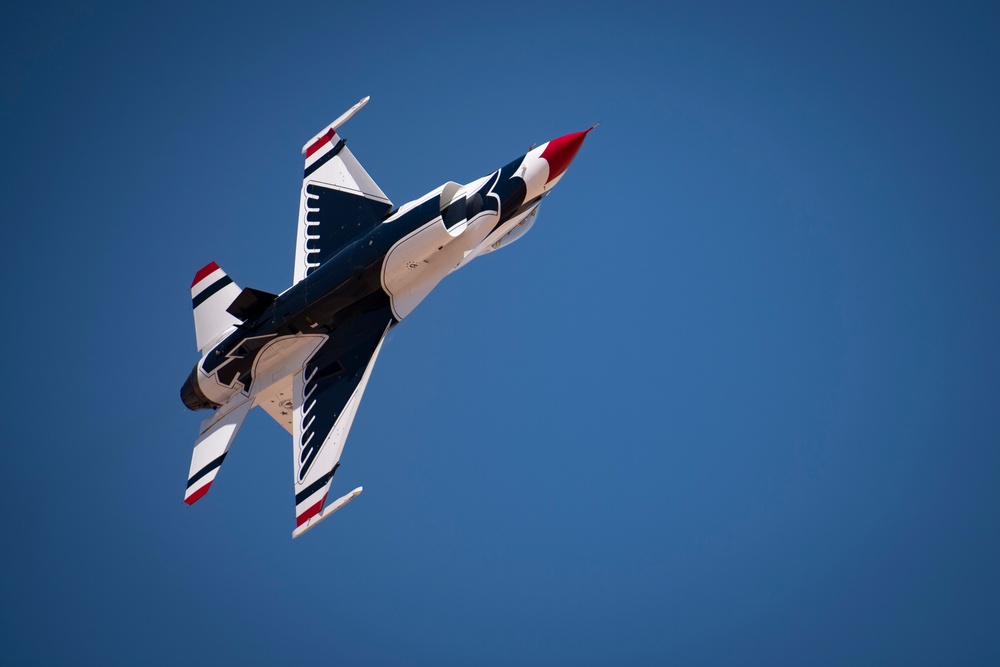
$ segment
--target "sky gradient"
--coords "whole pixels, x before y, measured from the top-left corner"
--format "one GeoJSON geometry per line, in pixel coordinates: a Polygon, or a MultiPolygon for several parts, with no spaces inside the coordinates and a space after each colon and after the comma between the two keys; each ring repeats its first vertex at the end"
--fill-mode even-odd
{"type": "Polygon", "coordinates": [[[986,3],[703,3],[657,7],[630,3],[148,4],[20,3],[0,9],[0,127],[5,379],[4,567],[0,576],[0,662],[12,664],[282,664],[453,665],[782,664],[994,664],[1000,661],[1000,482],[997,400],[1000,395],[1000,11],[986,3]],[[381,188],[398,206],[449,180],[469,183],[544,141],[600,122],[523,240],[450,276],[387,338],[330,493],[365,485],[364,495],[294,542],[289,435],[260,411],[251,412],[209,494],[192,508],[181,501],[200,416],[185,410],[177,391],[197,358],[188,287],[196,270],[214,259],[242,286],[278,293],[290,284],[303,143],[365,94],[373,99],[340,133],[381,188]]]}

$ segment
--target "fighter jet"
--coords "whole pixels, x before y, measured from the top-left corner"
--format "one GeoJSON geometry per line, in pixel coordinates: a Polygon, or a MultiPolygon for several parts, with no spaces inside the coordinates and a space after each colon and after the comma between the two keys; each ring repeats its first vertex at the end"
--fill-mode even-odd
{"type": "Polygon", "coordinates": [[[291,536],[301,536],[362,492],[360,486],[326,507],[326,501],[346,440],[386,334],[414,309],[444,277],[476,258],[509,245],[525,234],[536,221],[540,202],[561,179],[590,130],[568,134],[538,146],[498,170],[466,185],[449,181],[416,200],[396,208],[352,154],[337,130],[369,101],[367,96],[304,144],[305,164],[299,209],[293,285],[279,295],[239,286],[213,261],[195,273],[191,289],[197,347],[202,356],[181,388],[182,402],[192,410],[213,410],[202,423],[189,470],[185,502],[192,505],[208,492],[243,421],[254,405],[263,409],[292,435],[296,527],[291,536]]]}

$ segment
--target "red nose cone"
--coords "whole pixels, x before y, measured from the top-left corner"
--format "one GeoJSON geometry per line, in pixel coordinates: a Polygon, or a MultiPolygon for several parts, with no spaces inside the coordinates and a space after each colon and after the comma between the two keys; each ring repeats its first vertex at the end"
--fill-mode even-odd
{"type": "Polygon", "coordinates": [[[586,136],[594,128],[592,127],[585,131],[568,134],[550,141],[540,156],[549,163],[549,173],[546,184],[561,176],[575,157],[586,136]]]}

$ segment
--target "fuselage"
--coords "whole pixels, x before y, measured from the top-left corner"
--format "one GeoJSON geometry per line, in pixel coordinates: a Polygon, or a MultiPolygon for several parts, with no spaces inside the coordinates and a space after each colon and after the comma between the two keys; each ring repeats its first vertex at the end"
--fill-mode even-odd
{"type": "MultiPolygon", "coordinates": [[[[317,335],[343,339],[349,348],[353,329],[361,329],[372,318],[399,324],[446,275],[476,258],[516,239],[532,224],[540,201],[558,181],[582,143],[586,132],[579,132],[546,143],[496,171],[466,185],[449,182],[418,199],[389,212],[385,218],[362,231],[340,251],[272,301],[263,311],[229,330],[202,357],[180,390],[183,403],[192,410],[220,407],[239,391],[249,395],[263,382],[280,381],[278,375],[261,380],[256,377],[262,351],[286,339],[289,346],[317,335]]],[[[280,372],[293,373],[301,369],[292,366],[280,372]]]]}

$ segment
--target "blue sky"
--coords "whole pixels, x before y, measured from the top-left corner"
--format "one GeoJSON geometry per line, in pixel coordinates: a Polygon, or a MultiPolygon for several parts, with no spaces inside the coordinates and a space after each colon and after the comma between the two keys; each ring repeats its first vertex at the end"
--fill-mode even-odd
{"type": "Polygon", "coordinates": [[[999,13],[987,3],[698,3],[352,4],[181,3],[153,6],[111,3],[7,5],[0,14],[0,129],[6,372],[4,567],[0,582],[0,658],[12,664],[270,664],[599,665],[612,664],[981,664],[998,662],[1000,453],[995,407],[1000,393],[999,13]],[[366,486],[361,498],[300,540],[289,539],[294,523],[288,434],[261,413],[249,417],[209,495],[192,508],[181,502],[199,417],[183,408],[177,390],[196,359],[188,285],[197,268],[216,260],[239,284],[278,293],[290,284],[303,142],[365,94],[373,101],[341,131],[380,187],[399,205],[449,180],[468,183],[544,141],[601,122],[523,240],[452,275],[391,334],[378,361],[332,491],[366,486]]]}

